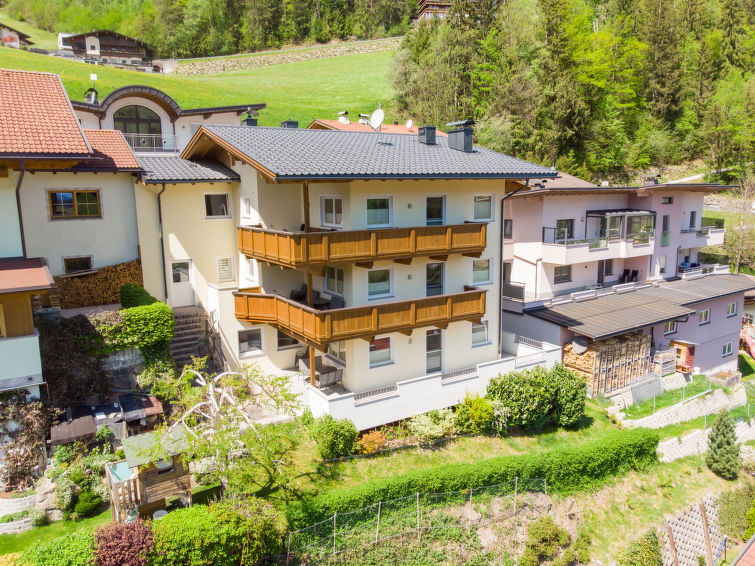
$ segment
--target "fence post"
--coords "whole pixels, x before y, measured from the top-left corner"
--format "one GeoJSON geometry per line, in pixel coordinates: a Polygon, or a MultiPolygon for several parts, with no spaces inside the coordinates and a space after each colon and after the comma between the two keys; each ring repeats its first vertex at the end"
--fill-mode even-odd
{"type": "Polygon", "coordinates": [[[381,506],[382,502],[380,501],[379,500],[378,507],[378,511],[377,522],[375,539],[375,543],[377,543],[379,539],[379,531],[381,512],[381,506]]]}
{"type": "Polygon", "coordinates": [[[416,502],[417,524],[417,529],[419,540],[421,540],[420,519],[419,495],[417,491],[416,496],[416,502]]]}
{"type": "Polygon", "coordinates": [[[286,558],[286,565],[288,566],[290,558],[291,535],[291,533],[289,530],[288,537],[287,549],[286,558]]]}
{"type": "Polygon", "coordinates": [[[336,550],[336,517],[337,513],[334,513],[333,518],[333,547],[332,554],[335,554],[336,550]]]}
{"type": "Polygon", "coordinates": [[[518,481],[518,477],[516,477],[515,480],[515,484],[514,503],[514,516],[516,515],[517,501],[518,481]]]}

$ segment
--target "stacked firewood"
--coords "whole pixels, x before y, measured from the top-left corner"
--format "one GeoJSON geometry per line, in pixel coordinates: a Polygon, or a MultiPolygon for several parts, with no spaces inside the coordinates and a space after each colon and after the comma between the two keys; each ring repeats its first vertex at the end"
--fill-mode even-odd
{"type": "Polygon", "coordinates": [[[64,309],[119,303],[119,291],[121,286],[127,283],[143,284],[142,269],[138,259],[124,263],[103,267],[95,271],[77,275],[58,276],[54,278],[59,295],[60,307],[64,309]]]}

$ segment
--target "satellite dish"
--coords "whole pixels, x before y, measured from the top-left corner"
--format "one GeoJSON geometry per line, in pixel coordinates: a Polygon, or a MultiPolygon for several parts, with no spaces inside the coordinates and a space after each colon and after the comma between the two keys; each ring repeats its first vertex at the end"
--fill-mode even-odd
{"type": "Polygon", "coordinates": [[[573,339],[572,344],[573,351],[578,354],[582,354],[586,352],[588,347],[588,340],[582,336],[578,336],[573,339]]]}
{"type": "Polygon", "coordinates": [[[370,117],[369,122],[370,127],[374,130],[379,130],[384,120],[384,112],[380,107],[374,111],[370,117]]]}
{"type": "Polygon", "coordinates": [[[408,130],[412,130],[411,129],[413,125],[413,120],[409,119],[406,123],[405,125],[408,130]]]}

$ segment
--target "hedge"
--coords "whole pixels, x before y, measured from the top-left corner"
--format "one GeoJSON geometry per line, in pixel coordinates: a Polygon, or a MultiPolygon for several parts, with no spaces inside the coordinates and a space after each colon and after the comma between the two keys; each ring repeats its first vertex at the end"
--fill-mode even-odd
{"type": "Polygon", "coordinates": [[[125,309],[140,306],[146,306],[158,302],[157,299],[147,292],[142,286],[133,283],[129,283],[121,286],[119,293],[121,307],[125,309]]]}
{"type": "Polygon", "coordinates": [[[603,483],[607,478],[632,470],[641,470],[657,461],[656,450],[659,436],[654,432],[643,430],[614,431],[602,439],[577,446],[514,456],[504,456],[472,463],[446,464],[414,471],[391,477],[371,481],[352,488],[336,490],[308,499],[293,502],[287,507],[286,514],[291,529],[298,529],[323,520],[337,512],[343,513],[384,501],[405,497],[417,493],[438,493],[501,484],[517,478],[543,478],[547,480],[549,490],[565,494],[590,488],[603,483]]]}
{"type": "Polygon", "coordinates": [[[174,334],[175,319],[171,308],[163,302],[155,302],[151,304],[124,309],[107,319],[94,317],[90,318],[97,332],[104,342],[103,353],[107,354],[111,352],[135,347],[144,348],[171,341],[174,334]]]}

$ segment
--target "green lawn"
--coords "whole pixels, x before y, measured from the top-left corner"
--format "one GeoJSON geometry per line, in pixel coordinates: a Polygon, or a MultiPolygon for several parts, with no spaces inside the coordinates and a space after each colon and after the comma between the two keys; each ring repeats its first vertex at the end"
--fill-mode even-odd
{"type": "Polygon", "coordinates": [[[693,379],[685,388],[667,391],[656,397],[643,402],[635,404],[626,409],[625,414],[628,419],[636,419],[651,415],[656,411],[675,404],[701,393],[707,391],[711,388],[711,383],[702,375],[696,375],[693,379]]]}
{"type": "Polygon", "coordinates": [[[392,119],[393,95],[388,76],[393,53],[384,52],[350,55],[274,65],[248,71],[196,76],[181,76],[154,74],[97,66],[11,49],[0,49],[0,67],[59,73],[72,100],[82,100],[84,91],[91,86],[90,72],[98,75],[97,87],[101,98],[113,90],[126,85],[141,84],[158,88],[168,93],[182,106],[187,108],[246,103],[267,103],[267,108],[261,112],[260,125],[277,125],[285,119],[298,120],[303,128],[316,118],[334,118],[340,110],[349,110],[353,113],[373,111],[381,102],[386,111],[386,119],[392,119]]]}
{"type": "Polygon", "coordinates": [[[28,23],[17,20],[0,11],[0,22],[1,22],[17,30],[30,36],[31,40],[34,43],[33,47],[49,50],[53,51],[57,49],[57,34],[41,30],[28,23]]]}
{"type": "Polygon", "coordinates": [[[739,369],[742,373],[743,380],[747,381],[751,380],[755,380],[755,359],[745,354],[739,354],[739,369]]]}

